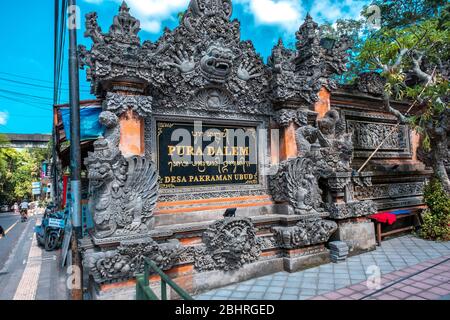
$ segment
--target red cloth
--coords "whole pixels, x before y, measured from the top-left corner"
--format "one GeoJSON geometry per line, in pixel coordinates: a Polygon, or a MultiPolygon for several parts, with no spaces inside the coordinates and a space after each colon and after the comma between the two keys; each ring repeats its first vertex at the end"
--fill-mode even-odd
{"type": "Polygon", "coordinates": [[[396,215],[392,213],[388,212],[381,212],[383,213],[379,213],[371,215],[369,217],[377,221],[382,223],[386,223],[390,225],[392,225],[397,219],[396,215]]]}

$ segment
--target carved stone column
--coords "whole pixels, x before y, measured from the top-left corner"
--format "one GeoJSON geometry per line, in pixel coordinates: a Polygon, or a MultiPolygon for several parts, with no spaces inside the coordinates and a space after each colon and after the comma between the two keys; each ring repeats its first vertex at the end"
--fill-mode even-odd
{"type": "Polygon", "coordinates": [[[280,142],[279,146],[280,154],[280,161],[296,158],[299,154],[297,139],[297,130],[299,127],[314,123],[317,116],[315,112],[303,109],[283,108],[276,111],[275,118],[276,123],[279,125],[280,135],[280,142]]]}
{"type": "Polygon", "coordinates": [[[144,123],[144,117],[152,115],[152,97],[142,95],[144,91],[144,85],[140,83],[122,82],[112,83],[111,91],[107,93],[104,103],[104,110],[113,112],[119,117],[120,125],[120,144],[119,149],[125,157],[135,156],[133,155],[142,156],[145,154],[144,143],[144,136],[145,132],[144,123]]]}

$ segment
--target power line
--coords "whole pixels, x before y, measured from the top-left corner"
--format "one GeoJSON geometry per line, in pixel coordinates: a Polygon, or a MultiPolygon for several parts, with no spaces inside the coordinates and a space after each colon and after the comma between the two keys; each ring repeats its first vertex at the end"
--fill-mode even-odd
{"type": "Polygon", "coordinates": [[[26,94],[19,92],[7,90],[1,89],[0,88],[0,92],[2,92],[19,96],[28,97],[37,99],[53,101],[52,100],[51,98],[39,96],[26,94]]]}
{"type": "Polygon", "coordinates": [[[48,119],[52,116],[51,115],[47,116],[33,116],[21,114],[9,113],[8,111],[8,117],[12,117],[29,118],[43,118],[48,119]]]}
{"type": "Polygon", "coordinates": [[[6,96],[0,95],[0,98],[3,98],[12,101],[17,102],[23,104],[29,105],[29,106],[33,107],[47,111],[51,111],[52,109],[47,108],[43,107],[45,105],[34,103],[36,102],[30,102],[24,101],[19,99],[6,96]]]}
{"type": "MultiPolygon", "coordinates": [[[[54,87],[39,85],[41,84],[36,84],[28,82],[18,81],[4,78],[0,77],[1,82],[2,81],[5,81],[15,83],[20,85],[24,85],[33,87],[45,89],[49,89],[53,90],[54,88],[54,87]]],[[[65,88],[60,88],[60,89],[65,91],[69,91],[69,89],[65,88]]],[[[88,90],[81,90],[79,91],[86,92],[91,92],[88,90]]]]}
{"type": "MultiPolygon", "coordinates": [[[[29,77],[12,73],[0,71],[0,74],[6,75],[23,79],[29,80],[46,83],[52,84],[55,82],[53,81],[46,80],[35,78],[29,77]]],[[[90,86],[88,85],[82,84],[80,85],[86,88],[90,88],[90,86]]],[[[67,83],[63,83],[64,86],[68,86],[68,84],[67,83]]],[[[52,89],[54,88],[52,87],[51,87],[52,89]]]]}
{"type": "MultiPolygon", "coordinates": [[[[22,90],[24,89],[31,90],[29,89],[43,91],[47,92],[51,91],[53,95],[54,88],[53,87],[45,88],[33,88],[29,86],[11,83],[1,83],[1,86],[0,87],[9,88],[17,90],[22,90]]],[[[83,90],[81,92],[85,93],[89,93],[91,92],[87,90],[83,90]]],[[[68,89],[63,89],[66,90],[68,89]]]]}
{"type": "MultiPolygon", "coordinates": [[[[50,89],[54,89],[53,87],[36,84],[31,83],[27,82],[19,81],[5,78],[1,77],[0,76],[0,80],[9,82],[18,84],[30,86],[39,88],[50,89]]],[[[64,88],[60,88],[60,90],[70,91],[69,90],[69,89],[64,88]]],[[[80,90],[83,91],[88,91],[86,90],[80,90]]]]}

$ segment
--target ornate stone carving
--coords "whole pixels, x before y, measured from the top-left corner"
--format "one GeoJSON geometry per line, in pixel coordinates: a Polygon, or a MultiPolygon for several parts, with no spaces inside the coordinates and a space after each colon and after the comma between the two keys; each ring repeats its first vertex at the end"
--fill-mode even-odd
{"type": "Polygon", "coordinates": [[[149,237],[137,240],[129,241],[123,241],[117,249],[103,252],[94,252],[89,250],[84,253],[83,265],[87,268],[97,283],[109,282],[115,280],[119,280],[132,278],[144,272],[144,258],[148,258],[152,260],[163,270],[170,270],[176,262],[181,248],[177,240],[172,240],[166,243],[159,244],[149,237]]]}
{"type": "MultiPolygon", "coordinates": [[[[231,1],[203,0],[192,0],[180,26],[171,31],[166,29],[162,37],[155,43],[146,40],[141,46],[137,36],[138,26],[129,15],[127,5],[122,5],[119,14],[114,21],[112,31],[108,34],[103,34],[98,26],[96,13],[87,15],[86,35],[92,38],[94,44],[89,52],[85,47],[80,47],[80,56],[83,66],[88,66],[88,80],[92,81],[93,89],[97,94],[101,94],[101,81],[123,78],[146,82],[149,86],[156,104],[169,108],[184,110],[192,108],[198,98],[196,94],[200,88],[215,86],[220,99],[230,99],[228,103],[236,107],[222,111],[261,114],[268,114],[270,110],[270,103],[268,95],[270,73],[250,41],[240,41],[239,22],[229,20],[231,12],[231,1]]],[[[208,110],[217,111],[217,102],[212,98],[211,103],[201,104],[208,110]]]]}
{"type": "Polygon", "coordinates": [[[386,79],[382,77],[379,73],[373,72],[366,72],[368,73],[363,73],[359,75],[356,82],[356,86],[359,91],[365,93],[373,95],[380,96],[383,94],[385,85],[386,83],[386,79]]]}
{"type": "Polygon", "coordinates": [[[197,108],[205,110],[227,111],[231,110],[235,107],[232,101],[233,98],[225,91],[219,88],[209,87],[211,88],[202,89],[197,92],[193,101],[193,108],[197,108]]]}
{"type": "Polygon", "coordinates": [[[290,126],[288,125],[292,122],[293,122],[299,126],[303,126],[308,124],[308,113],[306,110],[298,109],[299,110],[291,109],[280,109],[275,112],[274,120],[281,126],[284,127],[290,126]]]}
{"type": "Polygon", "coordinates": [[[318,121],[318,128],[310,126],[302,126],[296,132],[298,154],[297,158],[285,161],[280,164],[278,174],[273,177],[271,183],[272,193],[276,201],[288,201],[295,214],[301,215],[305,217],[316,216],[328,216],[324,209],[322,191],[319,186],[319,178],[331,179],[328,184],[331,189],[341,187],[342,182],[346,186],[350,181],[350,176],[339,179],[332,173],[345,172],[351,172],[350,164],[353,150],[351,139],[351,134],[347,134],[337,111],[331,109],[323,118],[318,121]]]}
{"type": "Polygon", "coordinates": [[[346,71],[347,51],[351,45],[349,40],[343,37],[337,42],[325,39],[321,39],[318,24],[314,22],[309,14],[297,33],[297,41],[296,45],[297,51],[286,49],[281,41],[273,48],[271,57],[269,59],[269,65],[272,69],[273,77],[271,82],[273,99],[278,102],[286,102],[290,100],[301,100],[307,109],[319,99],[318,94],[322,87],[326,88],[330,91],[336,88],[336,82],[330,77],[335,74],[341,74],[346,71]]]}
{"type": "Polygon", "coordinates": [[[342,219],[358,217],[365,216],[376,213],[377,211],[377,207],[375,203],[369,199],[365,201],[353,201],[345,203],[327,203],[325,206],[327,211],[330,212],[330,218],[335,219],[342,219]]]}
{"type": "Polygon", "coordinates": [[[226,218],[223,220],[219,220],[214,223],[204,232],[203,239],[205,246],[194,251],[195,257],[195,268],[200,271],[213,270],[222,270],[226,271],[241,268],[243,265],[257,261],[260,257],[262,244],[260,239],[256,237],[256,232],[252,223],[249,219],[235,218],[226,218]]]}
{"type": "Polygon", "coordinates": [[[154,227],[153,211],[156,205],[158,190],[158,177],[156,166],[147,158],[137,156],[125,159],[119,149],[120,136],[117,116],[106,110],[100,116],[100,120],[107,128],[105,138],[101,138],[94,143],[94,152],[91,152],[85,160],[92,194],[92,209],[95,225],[95,237],[102,238],[117,236],[125,236],[139,234],[144,234],[154,227]]]}
{"type": "Polygon", "coordinates": [[[347,131],[353,134],[352,138],[354,147],[354,157],[367,159],[371,154],[381,143],[385,138],[386,140],[373,158],[391,158],[395,159],[402,158],[411,158],[412,154],[411,147],[411,143],[410,130],[407,125],[400,125],[396,128],[397,119],[391,115],[383,113],[370,113],[358,111],[347,110],[342,112],[347,127],[347,131]],[[392,130],[392,135],[387,136],[392,130]]]}
{"type": "Polygon", "coordinates": [[[330,237],[337,229],[337,225],[334,221],[319,219],[314,219],[301,221],[294,226],[290,227],[276,227],[272,228],[278,243],[281,248],[290,249],[327,242],[330,237]]]}
{"type": "Polygon", "coordinates": [[[275,201],[287,201],[292,208],[295,214],[307,217],[323,215],[328,215],[323,211],[322,191],[318,186],[317,169],[313,160],[306,158],[294,158],[280,163],[279,170],[276,176],[272,178],[271,185],[273,194],[275,201]]]}
{"type": "Polygon", "coordinates": [[[372,177],[367,175],[368,176],[361,175],[357,175],[359,176],[352,176],[352,181],[356,188],[356,186],[365,188],[367,187],[371,187],[372,185],[372,177]]]}
{"type": "Polygon", "coordinates": [[[369,186],[358,186],[360,185],[354,187],[354,194],[357,199],[372,199],[395,198],[407,196],[415,196],[423,194],[423,190],[425,183],[422,181],[419,182],[405,183],[377,184],[369,186]]]}
{"type": "Polygon", "coordinates": [[[112,112],[118,116],[122,115],[124,113],[129,109],[131,109],[136,112],[139,116],[144,117],[151,115],[152,111],[152,97],[147,96],[135,95],[126,95],[108,92],[105,100],[103,109],[112,112]]]}
{"type": "Polygon", "coordinates": [[[348,120],[347,123],[348,129],[353,132],[353,142],[356,149],[375,149],[384,141],[381,150],[403,150],[407,148],[408,140],[408,131],[405,125],[401,125],[396,128],[392,125],[384,123],[367,122],[352,120],[348,120]],[[393,133],[390,134],[393,129],[395,129],[393,133]]]}
{"type": "Polygon", "coordinates": [[[150,56],[152,55],[141,47],[138,35],[139,29],[139,21],[130,15],[128,8],[124,1],[119,10],[119,14],[114,17],[113,23],[108,33],[103,33],[97,22],[97,13],[90,13],[86,15],[86,29],[85,36],[91,38],[93,42],[91,50],[87,50],[85,46],[80,46],[79,50],[80,68],[88,67],[87,74],[87,78],[91,83],[93,92],[99,95],[100,82],[104,80],[110,80],[125,77],[132,79],[144,79],[149,73],[150,66],[148,62],[150,56]]]}

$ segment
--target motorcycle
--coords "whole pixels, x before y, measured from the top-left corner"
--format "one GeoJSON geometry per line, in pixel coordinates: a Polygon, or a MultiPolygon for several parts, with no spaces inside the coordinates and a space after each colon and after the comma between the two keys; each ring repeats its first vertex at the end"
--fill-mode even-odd
{"type": "Polygon", "coordinates": [[[52,251],[57,249],[61,246],[64,234],[65,220],[65,212],[55,212],[55,209],[52,207],[47,207],[44,214],[41,225],[36,227],[35,231],[37,240],[39,245],[44,247],[46,251],[52,251]]]}
{"type": "Polygon", "coordinates": [[[26,222],[28,219],[27,213],[27,209],[21,209],[21,213],[20,211],[21,217],[21,222],[26,222]]]}

